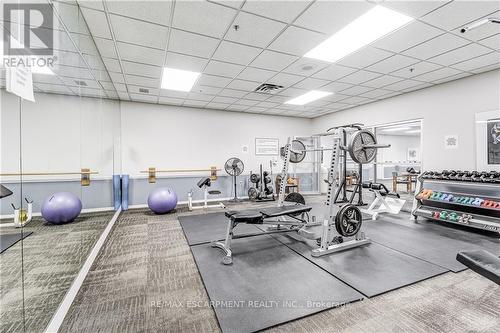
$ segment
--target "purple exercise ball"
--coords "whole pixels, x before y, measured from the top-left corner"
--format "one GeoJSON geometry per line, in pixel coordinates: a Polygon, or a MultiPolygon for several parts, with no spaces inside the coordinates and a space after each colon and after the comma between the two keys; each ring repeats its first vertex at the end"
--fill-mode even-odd
{"type": "Polygon", "coordinates": [[[82,204],[79,198],[75,194],[68,192],[58,192],[46,198],[42,204],[41,209],[41,213],[43,218],[47,221],[51,223],[58,224],[70,222],[77,218],[80,213],[82,209],[82,204]]]}
{"type": "Polygon", "coordinates": [[[175,208],[178,201],[176,193],[172,189],[168,188],[157,188],[150,193],[148,197],[148,206],[154,213],[159,214],[163,214],[169,212],[175,208]]]}

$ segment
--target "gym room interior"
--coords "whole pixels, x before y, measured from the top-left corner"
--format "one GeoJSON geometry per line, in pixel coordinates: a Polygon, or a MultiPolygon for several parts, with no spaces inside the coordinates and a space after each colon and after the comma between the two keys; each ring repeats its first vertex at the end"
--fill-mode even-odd
{"type": "Polygon", "coordinates": [[[500,0],[152,0],[1,0],[0,135],[0,333],[111,332],[500,332],[500,0]]]}

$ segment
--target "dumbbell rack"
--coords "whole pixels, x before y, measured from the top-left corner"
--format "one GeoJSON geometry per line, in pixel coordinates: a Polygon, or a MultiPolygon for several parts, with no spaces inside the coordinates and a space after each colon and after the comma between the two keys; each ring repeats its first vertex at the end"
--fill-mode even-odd
{"type": "Polygon", "coordinates": [[[479,229],[488,230],[500,233],[500,207],[496,208],[460,202],[456,202],[430,198],[419,198],[419,194],[425,189],[444,194],[452,195],[455,197],[467,197],[500,202],[500,183],[490,183],[468,182],[452,180],[438,179],[423,179],[421,175],[417,181],[412,211],[412,215],[416,218],[420,216],[429,219],[461,225],[479,229]],[[440,216],[434,214],[444,212],[448,213],[440,216]],[[446,218],[451,215],[456,218],[446,218]]]}

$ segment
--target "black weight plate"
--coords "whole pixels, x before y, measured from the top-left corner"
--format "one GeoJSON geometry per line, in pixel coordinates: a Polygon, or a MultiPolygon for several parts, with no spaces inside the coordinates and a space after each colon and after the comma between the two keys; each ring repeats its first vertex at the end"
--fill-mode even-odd
{"type": "Polygon", "coordinates": [[[256,174],[251,174],[250,179],[250,180],[252,183],[256,183],[260,181],[260,176],[256,174]]]}
{"type": "Polygon", "coordinates": [[[264,183],[267,184],[271,183],[272,181],[271,177],[269,176],[265,176],[264,179],[264,183]]]}
{"type": "Polygon", "coordinates": [[[255,200],[259,197],[259,193],[256,188],[250,188],[248,191],[248,196],[250,200],[255,200]]]}
{"type": "Polygon", "coordinates": [[[266,196],[267,195],[269,195],[273,193],[274,191],[274,189],[272,185],[267,185],[265,189],[266,196]]]}
{"type": "Polygon", "coordinates": [[[349,143],[348,148],[349,153],[352,159],[355,163],[364,164],[368,163],[374,160],[377,152],[377,148],[364,148],[363,145],[373,145],[377,143],[375,135],[371,132],[367,130],[360,130],[355,132],[351,135],[349,143]]]}
{"type": "Polygon", "coordinates": [[[336,215],[335,220],[335,224],[337,232],[342,236],[349,237],[356,235],[359,231],[361,227],[362,223],[362,215],[360,210],[355,206],[351,204],[347,204],[342,207],[341,208],[336,215]]]}
{"type": "Polygon", "coordinates": [[[305,205],[305,199],[301,194],[296,192],[291,192],[293,193],[289,193],[285,198],[284,201],[288,202],[292,202],[305,205]]]}

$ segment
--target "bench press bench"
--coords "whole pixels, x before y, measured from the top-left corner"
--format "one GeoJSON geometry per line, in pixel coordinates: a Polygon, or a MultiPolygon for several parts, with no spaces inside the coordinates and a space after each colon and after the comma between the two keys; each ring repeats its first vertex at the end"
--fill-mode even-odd
{"type": "Polygon", "coordinates": [[[216,241],[211,243],[212,247],[216,247],[222,249],[225,254],[222,263],[227,265],[232,263],[232,256],[231,243],[233,239],[245,238],[270,234],[290,232],[300,232],[302,236],[310,238],[312,234],[305,229],[314,225],[321,225],[318,223],[310,223],[308,220],[308,214],[313,207],[300,204],[293,205],[286,205],[279,207],[273,207],[242,211],[228,211],[224,214],[228,219],[228,224],[224,241],[216,241]],[[239,223],[252,224],[266,224],[275,226],[270,227],[268,231],[239,235],[234,235],[234,229],[239,223]]]}

